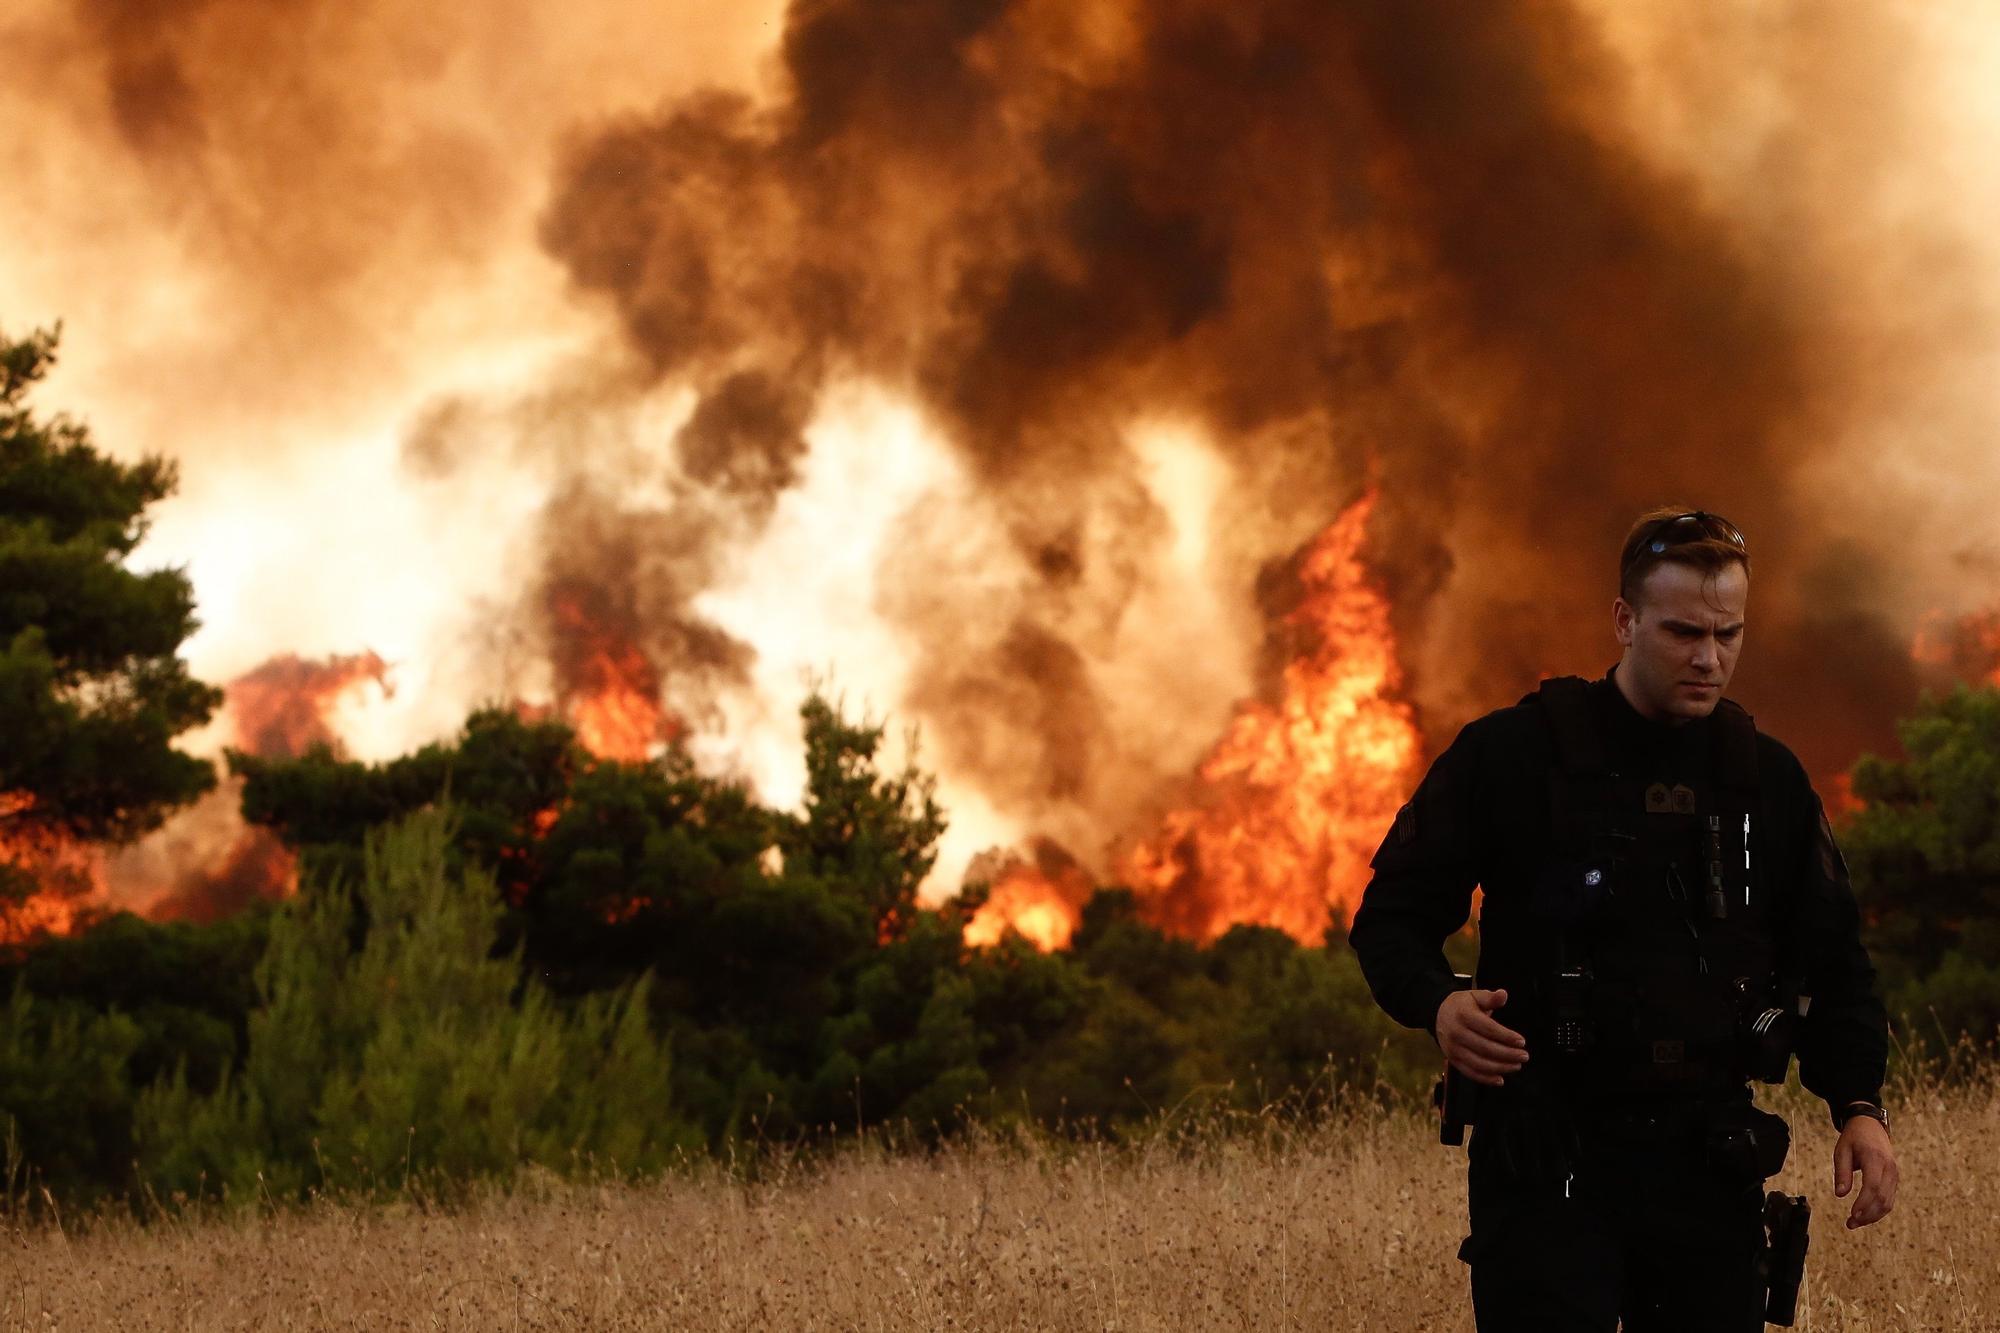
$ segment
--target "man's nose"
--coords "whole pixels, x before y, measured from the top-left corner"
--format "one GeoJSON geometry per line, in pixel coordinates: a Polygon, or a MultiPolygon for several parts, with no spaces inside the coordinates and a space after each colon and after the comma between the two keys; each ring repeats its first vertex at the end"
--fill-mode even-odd
{"type": "Polygon", "coordinates": [[[1705,638],[1696,645],[1693,664],[1697,669],[1706,671],[1714,668],[1719,660],[1716,642],[1711,638],[1705,638]]]}

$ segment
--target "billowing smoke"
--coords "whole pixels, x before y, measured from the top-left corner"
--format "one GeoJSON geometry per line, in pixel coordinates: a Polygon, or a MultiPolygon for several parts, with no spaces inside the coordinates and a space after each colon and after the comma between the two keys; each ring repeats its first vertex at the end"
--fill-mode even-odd
{"type": "Polygon", "coordinates": [[[1549,2],[1416,9],[1384,0],[1064,6],[996,0],[919,7],[878,0],[800,0],[787,13],[777,97],[705,93],[575,139],[542,231],[579,286],[604,295],[657,375],[697,386],[696,420],[722,413],[759,423],[732,436],[731,457],[772,485],[801,407],[833,377],[864,376],[914,396],[980,482],[968,503],[922,502],[881,571],[880,602],[908,636],[917,665],[907,695],[955,771],[972,771],[1006,802],[1112,814],[1143,795],[1105,679],[1159,562],[1166,527],[1146,496],[1131,432],[1151,420],[1191,424],[1224,455],[1211,558],[1246,596],[1261,566],[1284,559],[1371,483],[1383,494],[1373,551],[1434,730],[1555,670],[1602,667],[1616,540],[1639,508],[1678,499],[1731,514],[1757,541],[1759,644],[1743,683],[1822,772],[1872,742],[1913,687],[1906,640],[1882,616],[1882,590],[1828,549],[1794,476],[1824,432],[1847,349],[1784,271],[1756,265],[1732,222],[1645,154],[1614,100],[1618,62],[1584,16],[1549,2]],[[785,384],[787,409],[742,406],[746,385],[785,384]]]}
{"type": "MultiPolygon", "coordinates": [[[[658,709],[666,688],[658,663],[672,664],[672,696],[684,707],[712,700],[717,693],[741,684],[750,649],[690,609],[693,598],[713,575],[709,552],[717,520],[700,505],[685,502],[658,507],[626,507],[613,497],[578,483],[556,494],[543,518],[547,549],[544,581],[539,590],[540,625],[554,677],[556,703],[573,717],[608,696],[630,694],[633,705],[658,709]]],[[[682,725],[663,716],[646,736],[618,745],[595,744],[588,720],[581,725],[582,738],[593,751],[643,759],[649,745],[680,735],[682,725]]]]}
{"type": "Polygon", "coordinates": [[[789,713],[774,656],[867,677],[877,706],[918,721],[959,816],[1046,838],[1023,866],[1064,882],[1120,864],[1107,843],[1147,839],[1250,695],[1277,707],[1298,642],[1299,567],[1322,533],[1372,493],[1363,557],[1388,606],[1401,691],[1431,744],[1548,672],[1602,669],[1615,542],[1637,509],[1677,501],[1726,512],[1750,534],[1758,568],[1742,696],[1825,777],[1887,734],[1918,682],[1910,636],[1928,610],[1955,625],[1996,555],[1979,500],[1998,479],[1974,460],[1998,347],[1983,209],[1945,216],[1987,151],[1924,178],[1913,141],[1947,150],[1972,94],[1908,77],[1975,46],[1956,28],[1831,13],[1677,13],[1584,0],[1417,7],[1386,1],[795,0],[787,8],[509,0],[457,12],[396,0],[34,0],[4,23],[21,74],[0,100],[28,129],[0,149],[15,195],[0,306],[70,317],[71,399],[110,441],[179,454],[189,495],[156,529],[161,556],[189,561],[209,624],[194,664],[218,680],[283,650],[322,656],[372,644],[398,663],[400,717],[353,748],[376,758],[447,732],[470,703],[521,696],[563,709],[620,755],[789,713]],[[831,568],[859,588],[825,617],[770,590],[831,568]],[[850,402],[858,391],[906,406],[938,460],[850,402]],[[1907,450],[1961,478],[1956,498],[1931,495],[1886,461],[1907,450]],[[832,621],[857,629],[841,662],[796,641],[832,621]]]}

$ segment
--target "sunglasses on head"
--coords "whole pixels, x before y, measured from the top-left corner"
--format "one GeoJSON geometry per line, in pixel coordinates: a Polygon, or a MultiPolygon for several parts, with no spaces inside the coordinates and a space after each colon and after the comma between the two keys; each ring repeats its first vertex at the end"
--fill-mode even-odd
{"type": "Polygon", "coordinates": [[[1647,554],[1661,554],[1675,546],[1703,540],[1720,540],[1740,550],[1746,550],[1745,539],[1739,530],[1724,517],[1704,511],[1692,511],[1659,519],[1634,543],[1626,560],[1627,569],[1647,554]]]}

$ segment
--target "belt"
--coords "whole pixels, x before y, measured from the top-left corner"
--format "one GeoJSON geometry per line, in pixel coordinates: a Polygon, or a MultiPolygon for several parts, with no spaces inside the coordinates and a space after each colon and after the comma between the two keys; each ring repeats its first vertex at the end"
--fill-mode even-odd
{"type": "Polygon", "coordinates": [[[1576,1118],[1580,1135],[1587,1138],[1601,1138],[1624,1142],[1683,1143],[1695,1140],[1710,1126],[1752,1105],[1748,1099],[1707,1099],[1675,1101],[1663,1105],[1595,1108],[1577,1107],[1576,1118]]]}

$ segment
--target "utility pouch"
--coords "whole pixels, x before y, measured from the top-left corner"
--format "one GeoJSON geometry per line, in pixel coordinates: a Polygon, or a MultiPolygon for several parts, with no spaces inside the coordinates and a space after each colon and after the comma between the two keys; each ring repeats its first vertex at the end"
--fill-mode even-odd
{"type": "MultiPolygon", "coordinates": [[[[1439,1142],[1449,1146],[1463,1145],[1465,1128],[1475,1123],[1475,1098],[1477,1085],[1447,1062],[1444,1071],[1434,1086],[1432,1100],[1439,1117],[1439,1142]]],[[[1460,990],[1471,988],[1472,978],[1465,974],[1454,974],[1454,982],[1460,990]]]]}
{"type": "Polygon", "coordinates": [[[1704,1155],[1710,1167],[1721,1179],[1731,1183],[1761,1183],[1781,1170],[1788,1154],[1790,1142],[1789,1125],[1783,1118],[1754,1107],[1745,1107],[1740,1114],[1710,1128],[1703,1138],[1704,1155]]]}
{"type": "Polygon", "coordinates": [[[1764,1315],[1766,1323],[1791,1328],[1795,1321],[1797,1302],[1809,1240],[1810,1205],[1806,1196],[1790,1196],[1774,1191],[1766,1196],[1764,1215],[1765,1249],[1759,1263],[1767,1292],[1764,1315]]]}
{"type": "Polygon", "coordinates": [[[1434,1086],[1432,1100],[1439,1116],[1439,1142],[1449,1146],[1462,1146],[1466,1128],[1475,1123],[1474,1102],[1478,1086],[1453,1067],[1448,1065],[1434,1086]]]}

